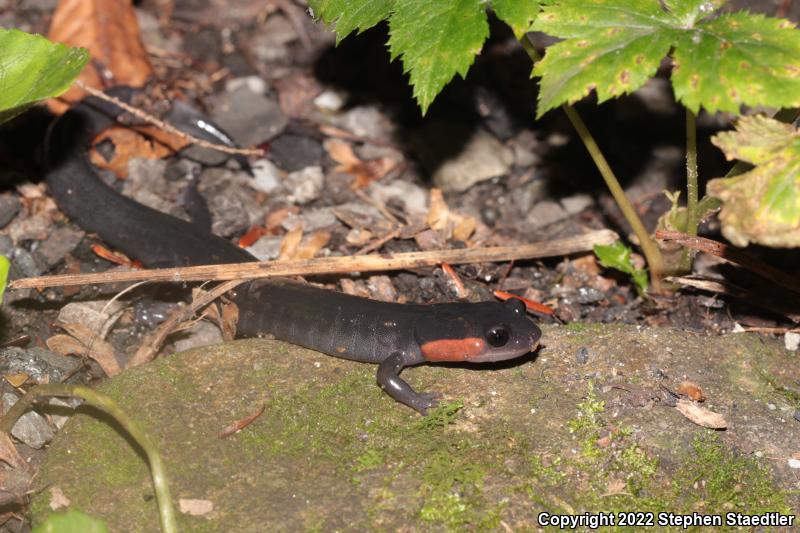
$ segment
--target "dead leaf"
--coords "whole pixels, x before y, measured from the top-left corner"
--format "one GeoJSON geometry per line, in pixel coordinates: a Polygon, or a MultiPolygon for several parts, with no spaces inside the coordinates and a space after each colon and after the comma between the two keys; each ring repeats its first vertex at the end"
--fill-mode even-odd
{"type": "Polygon", "coordinates": [[[50,488],[51,496],[49,506],[53,511],[70,506],[71,502],[65,495],[60,487],[55,486],[50,488]]]}
{"type": "Polygon", "coordinates": [[[297,249],[302,239],[303,233],[302,224],[298,224],[284,236],[281,242],[278,260],[286,260],[294,258],[297,249]]]}
{"type": "Polygon", "coordinates": [[[173,153],[172,149],[160,143],[154,142],[134,130],[122,127],[114,127],[103,132],[96,137],[94,141],[95,145],[103,141],[107,140],[113,143],[115,148],[111,159],[107,160],[96,150],[90,151],[90,160],[95,166],[112,171],[116,176],[123,179],[128,176],[128,163],[132,158],[161,159],[173,153]]]}
{"type": "Polygon", "coordinates": [[[360,247],[366,245],[373,237],[373,233],[366,229],[354,228],[349,230],[345,238],[346,243],[351,246],[360,247]]]}
{"type": "Polygon", "coordinates": [[[90,247],[94,253],[105,260],[118,265],[127,266],[133,266],[133,261],[120,252],[113,251],[99,244],[94,244],[90,247]]]}
{"type": "Polygon", "coordinates": [[[699,385],[691,381],[686,380],[677,385],[676,391],[680,394],[688,397],[692,400],[699,402],[702,402],[706,400],[706,397],[699,385]]]}
{"type": "Polygon", "coordinates": [[[330,232],[319,230],[302,239],[301,243],[297,248],[292,258],[296,260],[301,260],[310,259],[316,256],[321,249],[330,242],[331,236],[330,232]]]}
{"type": "Polygon", "coordinates": [[[0,461],[4,462],[15,469],[27,470],[30,466],[19,453],[16,447],[7,433],[0,432],[0,461]]]}
{"type": "Polygon", "coordinates": [[[238,243],[239,247],[246,248],[253,245],[257,241],[263,236],[268,233],[267,232],[266,228],[256,225],[254,225],[246,232],[239,239],[238,243]]]}
{"type": "MultiPolygon", "coordinates": [[[[74,323],[63,323],[59,322],[58,325],[78,341],[77,347],[80,349],[72,353],[90,358],[98,363],[106,374],[110,377],[117,375],[121,370],[113,349],[110,343],[101,338],[86,326],[82,324],[74,323]]],[[[65,341],[61,340],[62,346],[66,345],[65,341]]],[[[48,340],[48,347],[50,346],[49,339],[48,340]]]]}
{"type": "Polygon", "coordinates": [[[238,306],[230,301],[222,305],[222,314],[221,327],[222,335],[224,340],[232,340],[236,337],[236,332],[239,316],[238,306]]]}
{"type": "MultiPolygon", "coordinates": [[[[79,79],[88,85],[97,88],[103,88],[109,75],[99,70],[111,69],[115,84],[141,88],[152,75],[152,68],[149,63],[147,53],[141,41],[138,23],[132,2],[113,0],[61,0],[54,13],[48,35],[50,40],[73,46],[85,47],[89,50],[92,60],[80,74],[79,79]]],[[[60,98],[72,103],[86,96],[84,91],[74,86],[60,98]]],[[[65,110],[67,106],[56,100],[50,100],[51,110],[57,113],[65,110]]]]}
{"type": "Polygon", "coordinates": [[[208,514],[212,512],[214,508],[213,502],[209,500],[197,499],[187,499],[181,498],[179,501],[179,509],[181,513],[193,516],[200,516],[208,514]]]}
{"type": "Polygon", "coordinates": [[[221,431],[218,435],[219,438],[224,438],[245,428],[260,416],[265,411],[266,404],[263,404],[256,412],[234,422],[221,431]]]}
{"type": "Polygon", "coordinates": [[[623,495],[630,494],[627,490],[627,485],[624,480],[615,479],[611,479],[607,484],[606,492],[602,496],[623,495]]]}
{"type": "Polygon", "coordinates": [[[273,84],[278,94],[278,99],[280,107],[284,114],[292,118],[304,118],[308,116],[311,109],[313,100],[322,91],[316,78],[305,72],[300,72],[274,80],[273,84]]]}
{"type": "Polygon", "coordinates": [[[284,220],[290,215],[299,213],[299,208],[296,206],[291,206],[289,207],[282,208],[268,214],[265,221],[265,227],[267,234],[274,235],[279,234],[281,226],[284,220]]]}
{"type": "Polygon", "coordinates": [[[28,373],[16,373],[14,374],[5,374],[4,377],[7,382],[14,387],[18,388],[24,384],[30,377],[28,373]]]}
{"type": "Polygon", "coordinates": [[[331,158],[340,164],[333,170],[352,175],[356,177],[349,187],[353,190],[361,189],[382,178],[396,167],[398,163],[393,158],[383,157],[367,161],[360,160],[354,153],[349,143],[336,139],[328,139],[324,145],[331,158]]]}
{"type": "Polygon", "coordinates": [[[677,410],[687,418],[696,424],[711,429],[723,429],[727,428],[727,423],[724,417],[705,408],[692,401],[683,399],[678,399],[676,403],[677,410]]]}
{"type": "Polygon", "coordinates": [[[451,237],[461,241],[465,241],[470,237],[477,227],[477,220],[473,217],[462,215],[450,210],[444,200],[442,191],[437,188],[433,188],[430,193],[429,202],[429,209],[426,221],[431,229],[435,230],[440,233],[445,240],[449,240],[451,237]]]}

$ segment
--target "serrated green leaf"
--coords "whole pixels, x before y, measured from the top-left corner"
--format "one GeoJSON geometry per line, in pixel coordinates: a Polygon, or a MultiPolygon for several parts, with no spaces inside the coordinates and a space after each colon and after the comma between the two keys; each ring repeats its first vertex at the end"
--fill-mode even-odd
{"type": "Polygon", "coordinates": [[[701,106],[709,111],[738,111],[742,104],[787,107],[800,105],[800,36],[789,21],[739,12],[708,18],[723,1],[669,0],[662,6],[658,0],[561,0],[544,7],[533,26],[534,30],[542,31],[565,40],[548,48],[545,58],[536,65],[533,74],[542,78],[537,112],[539,116],[558,105],[575,102],[595,89],[599,102],[634,91],[653,75],[664,56],[672,49],[674,62],[672,81],[677,99],[696,114],[701,106]]]}
{"type": "Polygon", "coordinates": [[[45,521],[33,529],[33,533],[106,533],[108,530],[105,523],[73,508],[63,513],[54,513],[48,516],[45,521]]]}
{"type": "Polygon", "coordinates": [[[394,12],[390,19],[390,34],[389,45],[392,59],[401,57],[405,73],[409,73],[414,95],[424,114],[435,97],[456,74],[464,77],[489,33],[489,28],[484,3],[478,0],[396,0],[394,12]]]}
{"type": "Polygon", "coordinates": [[[645,295],[648,284],[647,274],[645,269],[636,268],[631,257],[631,250],[620,241],[614,243],[609,245],[594,245],[594,252],[602,266],[618,270],[631,276],[638,294],[645,295]]]}
{"type": "Polygon", "coordinates": [[[521,39],[530,29],[541,8],[541,3],[536,0],[492,0],[492,7],[498,18],[510,26],[517,39],[521,39]]]}
{"type": "Polygon", "coordinates": [[[71,48],[57,43],[53,43],[41,36],[30,34],[14,29],[8,30],[0,29],[0,122],[10,119],[38,101],[60,95],[67,90],[88,60],[89,56],[88,51],[82,48],[71,48]]]}
{"type": "Polygon", "coordinates": [[[315,18],[323,20],[327,25],[333,25],[336,33],[337,43],[354,31],[360,33],[389,18],[393,8],[394,0],[308,0],[315,18]]]}
{"type": "Polygon", "coordinates": [[[722,224],[723,235],[735,245],[745,246],[750,242],[776,247],[800,247],[800,133],[792,126],[767,117],[758,115],[740,118],[735,131],[719,133],[711,141],[724,151],[729,159],[741,159],[756,165],[752,170],[732,178],[720,178],[709,181],[707,188],[708,193],[724,201],[719,217],[722,224]]]}

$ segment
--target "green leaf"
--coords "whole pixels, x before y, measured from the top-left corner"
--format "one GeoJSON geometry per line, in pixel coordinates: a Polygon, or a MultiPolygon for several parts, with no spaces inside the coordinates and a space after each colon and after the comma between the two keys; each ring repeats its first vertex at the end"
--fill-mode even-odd
{"type": "Polygon", "coordinates": [[[435,97],[456,74],[464,77],[489,33],[489,29],[484,3],[478,0],[396,0],[394,13],[390,19],[390,35],[389,44],[392,60],[401,56],[405,72],[409,73],[414,95],[424,114],[435,97]]]}
{"type": "Polygon", "coordinates": [[[523,38],[526,32],[531,31],[531,27],[540,10],[540,2],[537,0],[492,0],[492,7],[498,18],[510,26],[518,40],[523,38]]]}
{"type": "Polygon", "coordinates": [[[711,141],[722,150],[728,159],[741,159],[756,166],[750,171],[731,178],[720,178],[709,181],[707,188],[708,194],[719,198],[724,203],[719,215],[723,234],[729,241],[738,246],[745,246],[750,242],[776,247],[800,247],[800,132],[792,126],[764,116],[758,115],[740,118],[735,131],[719,133],[711,141]]]}
{"type": "Polygon", "coordinates": [[[636,268],[631,257],[631,250],[620,241],[614,243],[609,245],[594,245],[594,251],[602,266],[618,270],[631,276],[636,288],[638,294],[642,296],[645,295],[648,284],[646,269],[636,268]]]}
{"type": "Polygon", "coordinates": [[[63,513],[54,513],[48,516],[45,521],[33,529],[33,533],[107,533],[108,529],[103,522],[75,509],[71,509],[63,513]]]}
{"type": "Polygon", "coordinates": [[[800,55],[800,35],[789,21],[741,12],[708,18],[723,0],[666,0],[664,9],[658,0],[560,0],[544,7],[533,26],[534,30],[542,31],[565,40],[548,48],[545,58],[536,65],[533,74],[542,78],[537,112],[539,116],[562,103],[573,103],[595,89],[599,102],[634,91],[654,74],[663,57],[671,50],[674,62],[672,82],[676,98],[696,114],[701,106],[710,112],[719,111],[738,112],[742,104],[792,107],[800,105],[800,70],[797,60],[800,55]]]}
{"type": "Polygon", "coordinates": [[[374,26],[383,20],[388,19],[393,9],[394,0],[309,0],[309,5],[313,12],[313,16],[318,19],[322,19],[326,24],[333,25],[337,38],[337,43],[354,31],[360,33],[374,26]]]}
{"type": "Polygon", "coordinates": [[[82,48],[71,48],[57,43],[53,43],[39,35],[28,34],[14,29],[8,30],[0,29],[0,123],[10,119],[38,101],[60,95],[67,90],[89,59],[88,51],[82,48]]]}
{"type": "Polygon", "coordinates": [[[7,287],[7,283],[11,264],[8,258],[4,256],[0,255],[0,303],[2,303],[4,294],[7,287]]]}

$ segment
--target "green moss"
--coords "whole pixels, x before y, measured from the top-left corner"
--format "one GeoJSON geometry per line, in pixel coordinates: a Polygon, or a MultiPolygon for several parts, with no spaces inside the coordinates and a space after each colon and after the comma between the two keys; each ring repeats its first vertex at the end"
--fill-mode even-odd
{"type": "MultiPolygon", "coordinates": [[[[594,392],[594,387],[590,385],[588,394],[577,406],[577,414],[567,425],[579,442],[578,453],[563,457],[555,453],[532,457],[529,462],[529,479],[523,487],[531,500],[546,510],[562,513],[576,513],[590,511],[620,512],[633,510],[652,513],[667,512],[678,514],[739,512],[753,514],[778,511],[789,514],[788,492],[776,489],[769,468],[758,460],[739,456],[724,445],[716,435],[703,432],[696,437],[685,460],[669,473],[661,468],[659,460],[633,441],[631,431],[626,428],[610,430],[603,420],[604,405],[594,392]],[[605,432],[609,437],[602,446],[598,445],[598,436],[605,432]],[[565,484],[575,490],[558,493],[565,484]]],[[[610,528],[614,531],[625,528],[610,528]]]]}

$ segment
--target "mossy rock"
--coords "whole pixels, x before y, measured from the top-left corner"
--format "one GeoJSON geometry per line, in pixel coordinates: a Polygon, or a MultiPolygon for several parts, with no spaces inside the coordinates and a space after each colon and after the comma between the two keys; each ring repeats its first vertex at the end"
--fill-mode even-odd
{"type": "MultiPolygon", "coordinates": [[[[162,451],[174,498],[211,501],[214,509],[202,516],[179,515],[182,531],[349,530],[535,530],[539,512],[565,514],[605,511],[788,513],[799,506],[797,474],[787,462],[800,448],[800,423],[792,419],[800,376],[800,361],[777,342],[750,334],[707,336],[673,330],[614,325],[544,327],[543,347],[537,356],[497,366],[423,366],[403,372],[417,390],[436,390],[452,402],[425,418],[391,400],[375,385],[374,366],[341,360],[275,341],[248,340],[188,351],[120,375],[101,386],[143,425],[162,451]],[[708,398],[704,406],[726,417],[728,429],[720,432],[696,426],[667,404],[667,392],[686,378],[700,385],[708,398]],[[217,435],[233,422],[258,411],[265,404],[265,412],[243,430],[224,439],[217,435]]],[[[155,531],[159,523],[148,470],[139,452],[115,425],[98,413],[83,408],[54,440],[37,479],[41,491],[33,499],[33,520],[38,524],[50,511],[52,489],[58,487],[74,506],[106,521],[112,531],[155,531]]]]}

